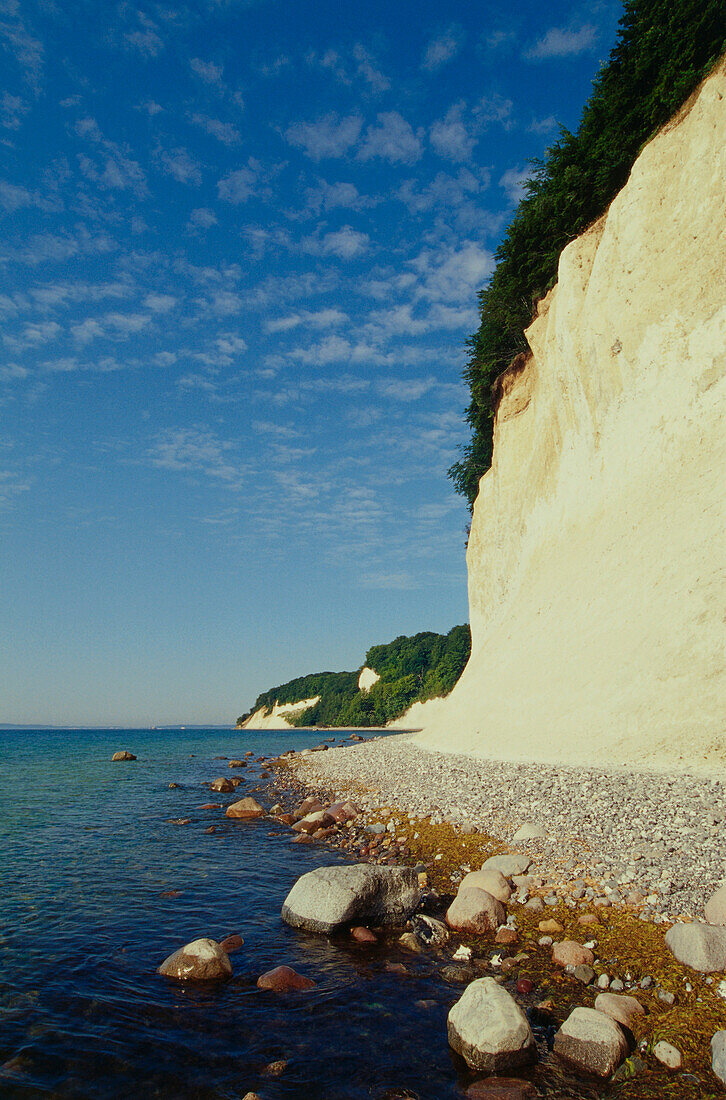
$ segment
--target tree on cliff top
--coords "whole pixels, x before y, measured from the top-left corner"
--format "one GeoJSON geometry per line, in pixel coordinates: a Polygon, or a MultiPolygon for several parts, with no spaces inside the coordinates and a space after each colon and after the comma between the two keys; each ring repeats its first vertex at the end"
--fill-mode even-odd
{"type": "Polygon", "coordinates": [[[542,162],[534,162],[534,172],[496,256],[497,264],[488,286],[479,293],[481,327],[469,338],[470,359],[462,374],[472,393],[466,416],[473,438],[448,473],[458,490],[474,505],[479,479],[491,465],[494,409],[493,384],[517,354],[528,350],[524,330],[532,320],[535,302],[555,283],[560,251],[603,213],[623,185],[642,146],[681,106],[726,48],[723,0],[626,0],[614,50],[598,75],[575,135],[563,128],[542,162]]]}

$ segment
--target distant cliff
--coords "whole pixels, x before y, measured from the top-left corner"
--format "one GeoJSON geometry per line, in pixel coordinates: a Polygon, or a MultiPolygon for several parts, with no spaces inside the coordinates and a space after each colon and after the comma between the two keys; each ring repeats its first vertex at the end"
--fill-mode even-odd
{"type": "Polygon", "coordinates": [[[261,729],[313,726],[381,726],[397,718],[415,701],[444,696],[452,689],[467,662],[470,652],[470,632],[467,624],[455,627],[445,635],[426,631],[410,637],[401,636],[386,644],[374,646],[368,650],[363,668],[353,672],[320,672],[297,678],[260,694],[251,710],[239,717],[237,723],[239,727],[261,729]]]}
{"type": "Polygon", "coordinates": [[[698,766],[710,761],[726,764],[724,648],[726,517],[723,480],[726,469],[726,70],[723,59],[679,112],[640,152],[627,182],[604,215],[561,252],[556,286],[542,301],[526,336],[529,348],[499,381],[492,468],[480,480],[468,553],[472,655],[463,676],[449,698],[412,707],[403,722],[425,728],[418,738],[423,745],[491,756],[620,764],[698,766]]]}

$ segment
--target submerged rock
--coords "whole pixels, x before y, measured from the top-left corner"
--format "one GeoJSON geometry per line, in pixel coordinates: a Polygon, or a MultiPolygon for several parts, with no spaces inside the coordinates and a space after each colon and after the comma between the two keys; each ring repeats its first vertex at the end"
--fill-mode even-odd
{"type": "Polygon", "coordinates": [[[168,977],[180,980],[214,981],[229,979],[232,975],[232,967],[227,954],[217,942],[208,938],[200,938],[184,946],[165,959],[158,969],[158,973],[168,977]]]}
{"type": "Polygon", "coordinates": [[[265,810],[253,797],[247,797],[228,806],[224,816],[234,819],[248,820],[259,818],[265,815],[265,810]]]}
{"type": "Polygon", "coordinates": [[[127,750],[122,750],[114,753],[111,758],[112,762],[134,761],[138,759],[134,754],[127,750]]]}
{"type": "Polygon", "coordinates": [[[616,1022],[602,1012],[588,1008],[575,1008],[555,1036],[554,1051],[565,1062],[580,1071],[604,1078],[610,1077],[627,1055],[628,1047],[624,1034],[616,1022]]]}
{"type": "Polygon", "coordinates": [[[466,1100],[535,1100],[540,1095],[535,1087],[529,1082],[509,1077],[503,1077],[495,1076],[472,1083],[466,1091],[466,1100]]]}
{"type": "Polygon", "coordinates": [[[485,977],[471,983],[449,1013],[447,1029],[449,1045],[463,1057],[469,1066],[480,1071],[493,1072],[525,1064],[535,1058],[535,1042],[525,1015],[510,994],[492,978],[485,977]]]}
{"type": "Polygon", "coordinates": [[[220,793],[231,793],[235,788],[233,782],[229,779],[225,777],[219,777],[210,783],[210,790],[220,793]]]}
{"type": "Polygon", "coordinates": [[[343,925],[359,920],[382,924],[404,923],[419,903],[421,894],[414,869],[359,864],[346,866],[321,867],[299,877],[282,906],[282,919],[292,926],[323,933],[328,933],[343,925]]]}
{"type": "Polygon", "coordinates": [[[281,965],[259,976],[257,983],[258,988],[275,992],[304,991],[314,988],[316,984],[312,979],[300,974],[293,969],[285,965],[281,965]]]}

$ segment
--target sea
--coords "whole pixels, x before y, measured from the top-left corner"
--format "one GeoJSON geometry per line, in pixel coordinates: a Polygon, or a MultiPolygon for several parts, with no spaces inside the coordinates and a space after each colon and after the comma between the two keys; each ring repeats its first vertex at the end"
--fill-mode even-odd
{"type": "MultiPolygon", "coordinates": [[[[471,1077],[446,1042],[446,1014],[461,992],[437,978],[432,958],[408,955],[392,940],[372,948],[355,944],[347,934],[329,938],[291,929],[280,918],[281,904],[299,875],[345,858],[322,844],[296,845],[290,830],[271,821],[235,822],[201,804],[233,798],[211,795],[203,783],[230,772],[218,756],[237,757],[250,750],[260,757],[319,744],[321,734],[307,731],[240,731],[232,729],[28,729],[0,731],[0,1097],[4,1100],[39,1098],[177,1100],[240,1100],[252,1091],[263,1100],[439,1100],[462,1096],[471,1077]],[[240,932],[245,946],[231,956],[235,977],[215,986],[173,982],[156,974],[158,965],[175,949],[199,937],[219,938],[240,932]],[[318,983],[307,993],[276,994],[256,988],[258,975],[284,962],[318,983]],[[135,752],[137,762],[111,763],[114,750],[135,752]],[[405,962],[406,975],[386,970],[389,961],[405,962]]],[[[260,764],[251,763],[236,797],[259,785],[260,764]]]]}

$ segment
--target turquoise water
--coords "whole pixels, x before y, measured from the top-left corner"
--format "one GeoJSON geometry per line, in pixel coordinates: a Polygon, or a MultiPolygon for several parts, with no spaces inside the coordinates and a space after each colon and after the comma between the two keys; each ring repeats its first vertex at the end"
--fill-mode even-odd
{"type": "MultiPolygon", "coordinates": [[[[294,846],[290,832],[267,821],[235,823],[199,806],[206,801],[230,802],[232,796],[211,796],[202,783],[230,771],[214,755],[238,756],[250,747],[259,756],[314,743],[320,735],[297,733],[246,733],[218,730],[172,731],[0,730],[0,1097],[235,1099],[254,1089],[266,1100],[295,1097],[324,1100],[394,1096],[402,1086],[419,1099],[461,1096],[458,1073],[446,1046],[446,1012],[457,995],[442,983],[431,984],[429,962],[405,960],[415,973],[402,979],[383,970],[386,958],[404,959],[396,948],[371,950],[289,929],[279,918],[281,903],[299,874],[341,857],[321,846],[294,846]],[[200,936],[218,937],[241,931],[246,946],[232,956],[234,980],[211,989],[174,984],[156,975],[156,967],[175,948],[200,936]],[[319,983],[313,993],[278,996],[256,990],[258,974],[284,961],[319,983]],[[111,753],[125,747],[138,755],[137,763],[111,764],[111,753]],[[264,1066],[282,1058],[289,1062],[281,1077],[266,1076],[264,1066]],[[191,817],[189,826],[172,826],[167,818],[191,817]],[[213,836],[203,832],[212,822],[222,826],[213,836]]],[[[237,797],[256,784],[253,765],[237,797]]]]}

